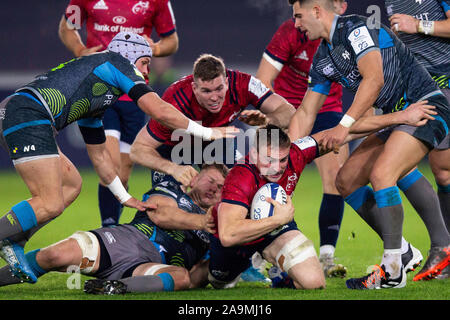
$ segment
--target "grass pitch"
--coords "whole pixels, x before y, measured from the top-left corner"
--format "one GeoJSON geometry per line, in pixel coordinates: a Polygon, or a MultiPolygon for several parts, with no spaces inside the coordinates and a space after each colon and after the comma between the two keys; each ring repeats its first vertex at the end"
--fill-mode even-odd
{"type": "MultiPolygon", "coordinates": [[[[285,289],[270,289],[259,283],[248,283],[240,282],[236,288],[225,290],[214,290],[209,286],[205,289],[201,289],[178,292],[169,292],[138,294],[131,294],[123,296],[93,296],[82,293],[83,282],[89,277],[70,274],[53,272],[44,276],[35,284],[25,284],[0,287],[0,300],[184,300],[360,300],[449,300],[450,296],[449,280],[440,280],[412,282],[413,273],[408,274],[408,285],[402,289],[359,291],[350,290],[345,287],[345,279],[327,279],[327,288],[323,290],[306,291],[285,289]]],[[[92,170],[82,170],[83,188],[79,197],[63,214],[38,232],[27,244],[26,251],[44,247],[70,236],[74,231],[94,229],[100,227],[100,217],[97,204],[97,188],[98,178],[92,170]]],[[[365,275],[369,266],[380,263],[383,249],[381,242],[376,235],[350,207],[346,206],[336,251],[337,261],[348,267],[348,277],[359,277],[365,275]]],[[[296,209],[296,220],[303,233],[314,241],[317,252],[319,247],[318,213],[322,194],[320,178],[314,165],[310,165],[303,173],[298,184],[293,198],[296,209]]],[[[8,212],[13,205],[28,197],[29,193],[21,179],[14,171],[0,171],[0,211],[2,215],[8,212]]],[[[420,250],[425,258],[430,244],[428,234],[423,223],[405,198],[404,200],[405,213],[404,226],[404,237],[420,250]]],[[[142,168],[135,168],[130,181],[130,193],[138,198],[149,188],[150,173],[142,168]]],[[[125,208],[121,218],[122,223],[129,222],[134,215],[134,210],[125,208]]],[[[434,180],[426,163],[419,168],[433,184],[434,180]]]]}

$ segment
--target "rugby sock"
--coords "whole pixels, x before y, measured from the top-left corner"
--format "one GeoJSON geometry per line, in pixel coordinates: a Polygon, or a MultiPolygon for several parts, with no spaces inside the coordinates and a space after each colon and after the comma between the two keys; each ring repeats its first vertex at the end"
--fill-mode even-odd
{"type": "Polygon", "coordinates": [[[27,253],[26,254],[25,256],[31,269],[36,276],[37,277],[39,277],[49,272],[41,268],[36,260],[36,256],[40,249],[36,249],[27,253]]]}
{"type": "Polygon", "coordinates": [[[10,267],[11,266],[7,265],[1,268],[0,269],[0,287],[14,284],[18,284],[21,283],[21,280],[13,275],[11,271],[10,272],[10,267]]]}
{"type": "Polygon", "coordinates": [[[399,190],[397,186],[393,186],[375,192],[374,196],[379,210],[376,219],[380,228],[384,246],[384,253],[382,263],[386,266],[386,271],[390,274],[392,278],[397,278],[400,274],[402,264],[401,259],[402,236],[403,216],[403,211],[402,202],[399,190]]]}
{"type": "Polygon", "coordinates": [[[377,207],[374,195],[374,191],[368,186],[364,186],[359,188],[352,193],[344,199],[346,203],[352,207],[359,215],[381,238],[382,236],[380,227],[377,223],[376,217],[378,208],[377,207]]]}
{"type": "Polygon", "coordinates": [[[343,216],[344,208],[344,199],[340,195],[328,194],[323,194],[323,196],[319,213],[320,246],[329,245],[336,247],[337,240],[339,235],[339,231],[343,216]]]}
{"type": "Polygon", "coordinates": [[[438,196],[430,183],[417,169],[398,181],[397,185],[401,189],[421,218],[427,229],[431,243],[431,247],[440,246],[446,246],[450,242],[450,238],[442,216],[438,196]]]}
{"type": "Polygon", "coordinates": [[[12,207],[11,211],[1,218],[0,219],[0,240],[7,238],[20,232],[29,230],[37,225],[36,217],[33,209],[27,201],[23,201],[12,207]]]}
{"type": "Polygon", "coordinates": [[[50,220],[31,228],[32,229],[26,230],[28,231],[21,232],[8,238],[10,239],[18,244],[23,247],[25,246],[25,245],[30,239],[33,235],[43,227],[52,221],[53,219],[50,220]]]}
{"type": "Polygon", "coordinates": [[[450,232],[450,185],[444,186],[438,184],[438,196],[441,208],[442,213],[446,226],[447,230],[450,232]]]}
{"type": "Polygon", "coordinates": [[[172,277],[169,273],[162,273],[157,275],[153,275],[135,276],[122,279],[120,281],[127,285],[127,292],[146,292],[169,291],[174,291],[174,281],[172,277]]]}
{"type": "Polygon", "coordinates": [[[104,227],[113,226],[118,224],[123,206],[116,198],[110,190],[106,187],[100,184],[99,183],[98,192],[98,199],[101,218],[102,226],[104,227]]]}

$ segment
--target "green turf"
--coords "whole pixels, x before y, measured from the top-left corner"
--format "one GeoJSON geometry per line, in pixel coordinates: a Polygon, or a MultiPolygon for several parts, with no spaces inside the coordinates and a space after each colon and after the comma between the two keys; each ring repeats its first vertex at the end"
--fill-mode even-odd
{"type": "MultiPolygon", "coordinates": [[[[412,282],[413,274],[409,273],[407,286],[402,289],[363,291],[354,291],[345,288],[345,279],[327,279],[327,288],[323,290],[306,291],[283,289],[269,289],[258,283],[239,283],[236,288],[227,290],[215,290],[210,288],[168,293],[131,294],[124,296],[102,297],[84,294],[80,288],[88,277],[61,273],[51,273],[44,276],[34,285],[26,284],[10,286],[0,288],[0,300],[25,299],[68,299],[72,300],[101,299],[115,300],[120,299],[152,299],[215,300],[313,300],[317,299],[338,300],[346,299],[363,300],[367,299],[378,300],[418,299],[423,300],[446,300],[450,298],[449,280],[435,280],[427,282],[412,282]]],[[[85,170],[80,172],[83,178],[83,188],[79,197],[63,214],[37,233],[26,246],[26,251],[47,246],[68,236],[77,230],[87,230],[100,227],[100,219],[97,204],[97,178],[93,171],[85,170]]],[[[350,278],[365,275],[368,266],[381,262],[382,244],[373,231],[354,213],[350,207],[346,206],[336,253],[339,262],[348,267],[350,278]]],[[[318,210],[321,200],[321,185],[320,178],[314,166],[310,166],[303,173],[294,195],[297,223],[301,229],[315,244],[318,250],[318,210]]],[[[9,211],[10,207],[29,196],[27,189],[18,175],[12,171],[2,171],[0,175],[0,193],[1,197],[0,206],[1,215],[9,211]]],[[[429,246],[429,238],[423,223],[405,199],[405,212],[404,235],[406,239],[411,241],[426,257],[429,246]]],[[[141,168],[134,171],[130,180],[130,193],[139,198],[148,187],[149,173],[141,168]]],[[[120,222],[129,222],[134,214],[133,210],[125,209],[120,222]]],[[[433,184],[435,182],[427,166],[422,166],[421,170],[433,184]]]]}

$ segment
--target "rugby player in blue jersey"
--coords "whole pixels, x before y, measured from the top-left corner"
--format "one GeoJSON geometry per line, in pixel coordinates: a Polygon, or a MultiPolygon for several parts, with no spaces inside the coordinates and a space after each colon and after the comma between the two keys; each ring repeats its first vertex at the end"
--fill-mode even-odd
{"type": "MultiPolygon", "coordinates": [[[[324,146],[338,151],[338,147],[349,133],[350,127],[372,107],[379,108],[386,114],[403,110],[413,103],[426,100],[436,108],[437,115],[423,126],[417,127],[406,125],[395,126],[381,149],[377,149],[378,153],[371,152],[371,157],[378,155],[372,166],[365,166],[360,170],[354,170],[350,163],[360,154],[368,158],[367,154],[373,150],[369,142],[375,138],[369,137],[365,146],[360,146],[342,168],[351,168],[352,177],[362,186],[348,195],[344,187],[340,191],[348,203],[364,217],[369,210],[376,209],[378,213],[366,221],[372,228],[377,229],[383,240],[384,252],[381,264],[368,276],[356,279],[350,279],[345,283],[351,289],[400,288],[406,285],[405,269],[402,260],[402,237],[403,209],[397,181],[417,165],[425,155],[436,150],[448,150],[449,146],[446,139],[450,122],[450,112],[447,99],[424,67],[420,65],[413,55],[388,27],[362,16],[336,16],[333,11],[332,0],[288,0],[292,4],[296,26],[303,30],[311,40],[322,38],[322,43],[315,56],[310,73],[310,87],[302,103],[302,107],[313,113],[317,111],[325,100],[332,82],[338,82],[354,93],[355,97],[352,104],[338,125],[328,131],[320,142],[324,146]],[[370,199],[375,199],[369,209],[365,207],[370,199]],[[369,181],[372,185],[374,192],[366,186],[369,181]]],[[[438,211],[433,219],[438,222],[433,231],[442,233],[441,239],[445,244],[436,255],[440,256],[441,267],[448,265],[450,254],[450,237],[438,211]]],[[[296,112],[289,129],[291,135],[300,130],[296,124],[298,121],[296,112]]]]}
{"type": "MultiPolygon", "coordinates": [[[[216,232],[210,208],[220,200],[223,186],[228,170],[226,166],[219,164],[204,165],[198,176],[193,178],[192,187],[186,194],[178,182],[170,176],[166,176],[144,195],[144,201],[156,207],[156,210],[138,211],[131,222],[113,227],[105,227],[88,231],[78,231],[68,238],[42,249],[33,250],[25,255],[35,277],[40,277],[52,271],[67,272],[74,271],[97,278],[85,281],[84,291],[93,294],[121,294],[129,292],[149,292],[182,290],[207,285],[208,264],[209,234],[216,232]]],[[[13,276],[7,266],[0,269],[0,286],[17,284],[21,281],[13,276]]]]}
{"type": "Polygon", "coordinates": [[[207,140],[225,137],[228,128],[206,128],[190,120],[172,106],[164,101],[145,84],[144,75],[148,69],[152,52],[147,40],[136,34],[123,32],[114,37],[106,51],[74,59],[59,65],[47,72],[36,77],[34,81],[20,88],[0,103],[0,144],[8,151],[16,169],[26,184],[32,197],[15,205],[0,220],[1,255],[11,267],[13,272],[25,281],[34,282],[33,273],[27,274],[28,267],[23,254],[23,246],[30,236],[46,223],[55,218],[76,199],[81,189],[81,177],[72,163],[59,149],[55,140],[56,133],[71,123],[77,121],[90,158],[99,177],[123,205],[145,211],[148,205],[130,196],[121,183],[105,145],[105,135],[101,119],[106,109],[112,105],[124,93],[128,94],[144,112],[172,129],[185,129],[189,133],[207,140]]]}
{"type": "MultiPolygon", "coordinates": [[[[385,0],[386,11],[389,17],[391,28],[408,48],[412,51],[416,58],[427,70],[450,102],[450,0],[419,1],[399,0],[385,0]]],[[[438,210],[439,203],[447,229],[448,231],[450,227],[450,150],[430,153],[430,165],[436,180],[438,200],[432,198],[428,189],[433,187],[417,169],[412,172],[402,179],[403,183],[398,184],[423,219],[426,225],[433,225],[434,221],[427,219],[426,210],[438,210]]],[[[415,276],[413,280],[427,279],[425,271],[432,269],[435,264],[432,260],[428,259],[421,271],[415,276]]],[[[450,267],[448,266],[435,278],[442,279],[450,277],[450,267]]],[[[430,239],[432,243],[432,250],[434,241],[434,237],[430,239]]],[[[438,236],[430,232],[430,236],[438,236]]]]}

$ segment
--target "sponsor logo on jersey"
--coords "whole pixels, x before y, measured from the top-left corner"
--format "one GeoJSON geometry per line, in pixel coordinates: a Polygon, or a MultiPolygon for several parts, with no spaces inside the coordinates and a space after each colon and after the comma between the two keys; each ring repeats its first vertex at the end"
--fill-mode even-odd
{"type": "Polygon", "coordinates": [[[104,0],[100,0],[94,5],[93,9],[100,10],[107,10],[109,9],[104,0]]]}
{"type": "Polygon", "coordinates": [[[329,64],[323,68],[323,71],[324,75],[328,76],[332,74],[334,71],[334,70],[331,64],[329,64]]]}
{"type": "Polygon", "coordinates": [[[296,173],[295,173],[287,178],[288,182],[286,186],[286,192],[289,192],[294,190],[298,179],[298,177],[296,173]]]}
{"type": "Polygon", "coordinates": [[[309,59],[308,55],[307,54],[306,50],[304,50],[298,55],[294,57],[301,60],[303,60],[308,61],[309,59]]]}
{"type": "Polygon", "coordinates": [[[420,3],[418,4],[421,5],[423,0],[415,0],[416,3],[420,3]]]}
{"type": "Polygon", "coordinates": [[[4,120],[5,119],[6,109],[0,109],[0,120],[4,120]]]}
{"type": "Polygon", "coordinates": [[[149,8],[149,2],[147,1],[139,1],[139,2],[135,4],[132,8],[132,12],[135,14],[142,14],[144,15],[149,8]]]}
{"type": "Polygon", "coordinates": [[[121,16],[116,16],[113,18],[113,22],[117,24],[122,24],[126,22],[128,20],[125,17],[121,16]]]}
{"type": "Polygon", "coordinates": [[[348,37],[349,40],[351,44],[356,55],[357,55],[366,49],[375,45],[371,36],[366,26],[362,26],[354,30],[348,37]]]}
{"type": "Polygon", "coordinates": [[[104,234],[109,244],[115,243],[116,241],[116,240],[113,235],[109,232],[105,232],[104,234]]]}
{"type": "Polygon", "coordinates": [[[342,55],[343,58],[347,60],[351,59],[350,58],[350,54],[346,49],[342,55]]]}

